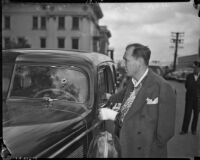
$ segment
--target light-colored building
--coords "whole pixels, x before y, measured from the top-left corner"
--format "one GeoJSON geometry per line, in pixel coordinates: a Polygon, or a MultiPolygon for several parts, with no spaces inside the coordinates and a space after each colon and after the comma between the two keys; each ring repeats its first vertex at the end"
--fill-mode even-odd
{"type": "Polygon", "coordinates": [[[100,41],[100,52],[103,53],[107,53],[107,52],[109,49],[109,38],[111,37],[111,33],[110,32],[107,28],[107,26],[100,26],[100,36],[101,34],[100,41]]]}
{"type": "Polygon", "coordinates": [[[2,12],[2,48],[6,48],[10,41],[14,41],[20,43],[24,38],[32,49],[33,48],[64,49],[71,50],[71,49],[87,51],[91,52],[95,51],[107,54],[108,47],[109,43],[108,39],[109,39],[111,35],[108,29],[104,26],[99,26],[99,21],[103,16],[102,11],[98,3],[93,4],[79,3],[3,3],[2,12]]]}

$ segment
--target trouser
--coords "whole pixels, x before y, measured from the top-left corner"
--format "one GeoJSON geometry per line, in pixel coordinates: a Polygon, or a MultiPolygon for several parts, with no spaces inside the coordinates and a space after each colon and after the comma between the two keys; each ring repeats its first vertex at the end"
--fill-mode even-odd
{"type": "Polygon", "coordinates": [[[186,103],[184,117],[183,121],[182,130],[183,132],[187,132],[188,130],[188,129],[190,122],[192,114],[193,111],[193,117],[192,121],[191,130],[192,132],[196,132],[197,128],[198,119],[198,115],[199,115],[197,106],[192,106],[196,104],[193,102],[194,103],[189,103],[187,100],[186,103]]]}

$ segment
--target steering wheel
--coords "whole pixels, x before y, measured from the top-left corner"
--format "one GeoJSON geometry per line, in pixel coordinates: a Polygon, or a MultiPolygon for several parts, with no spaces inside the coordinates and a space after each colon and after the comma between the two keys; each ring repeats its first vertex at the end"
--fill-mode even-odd
{"type": "Polygon", "coordinates": [[[69,100],[70,97],[71,99],[72,97],[73,101],[77,102],[78,100],[76,97],[69,92],[59,89],[55,88],[47,88],[49,89],[44,89],[40,91],[37,92],[33,97],[35,98],[40,97],[38,96],[47,92],[62,92],[63,94],[58,96],[57,99],[61,99],[66,98],[69,100]]]}

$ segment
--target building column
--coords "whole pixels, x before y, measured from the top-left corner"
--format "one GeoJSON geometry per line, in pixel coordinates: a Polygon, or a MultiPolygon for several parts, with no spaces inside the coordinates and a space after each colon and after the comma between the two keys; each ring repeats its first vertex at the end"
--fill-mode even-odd
{"type": "Polygon", "coordinates": [[[53,48],[57,48],[57,36],[56,38],[57,25],[56,16],[48,16],[47,19],[47,24],[48,22],[47,29],[47,47],[51,49],[53,48]]]}

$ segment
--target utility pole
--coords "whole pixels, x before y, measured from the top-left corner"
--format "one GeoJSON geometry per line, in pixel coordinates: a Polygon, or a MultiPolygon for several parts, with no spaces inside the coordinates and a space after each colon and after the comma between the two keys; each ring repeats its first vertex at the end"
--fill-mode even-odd
{"type": "Polygon", "coordinates": [[[194,8],[198,10],[198,17],[200,17],[200,0],[194,0],[193,5],[194,8]]]}
{"type": "Polygon", "coordinates": [[[178,48],[182,48],[184,47],[178,45],[182,43],[183,43],[183,39],[180,39],[184,36],[184,32],[172,32],[172,37],[171,42],[176,44],[174,45],[176,46],[170,46],[170,48],[175,48],[174,57],[173,67],[173,71],[177,70],[176,69],[176,63],[178,52],[178,48]]]}

